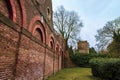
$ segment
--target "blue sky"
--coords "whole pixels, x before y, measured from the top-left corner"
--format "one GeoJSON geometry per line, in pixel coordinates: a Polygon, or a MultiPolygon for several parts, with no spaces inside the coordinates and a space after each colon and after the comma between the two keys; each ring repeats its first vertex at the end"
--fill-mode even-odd
{"type": "Polygon", "coordinates": [[[53,11],[57,10],[58,6],[59,6],[63,5],[65,9],[69,11],[73,11],[77,12],[80,17],[80,18],[83,22],[84,26],[81,30],[81,39],[83,40],[87,40],[89,43],[90,47],[95,47],[96,41],[94,36],[97,34],[97,30],[101,28],[105,25],[106,22],[116,19],[118,17],[120,17],[120,0],[52,0],[53,4],[52,2],[53,6],[53,11]]]}

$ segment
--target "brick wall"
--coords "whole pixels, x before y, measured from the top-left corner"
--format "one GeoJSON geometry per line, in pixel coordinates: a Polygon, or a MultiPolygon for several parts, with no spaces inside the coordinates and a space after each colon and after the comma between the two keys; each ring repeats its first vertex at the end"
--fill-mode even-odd
{"type": "Polygon", "coordinates": [[[0,79],[4,79],[2,80],[9,79],[13,79],[15,66],[15,58],[17,51],[18,43],[17,42],[19,38],[19,34],[12,29],[7,27],[7,26],[1,23],[0,24],[0,79]]]}
{"type": "Polygon", "coordinates": [[[0,0],[0,9],[1,7],[0,14],[0,80],[42,80],[46,78],[50,75],[56,72],[61,69],[61,64],[62,58],[61,53],[63,53],[62,41],[60,41],[61,37],[57,37],[57,35],[54,31],[53,29],[52,12],[52,7],[51,0],[46,0],[43,4],[39,3],[37,3],[35,2],[40,0],[9,0],[9,5],[8,4],[5,0],[0,0]],[[51,18],[49,19],[48,20],[47,10],[49,6],[51,18]],[[40,34],[39,31],[36,34],[36,30],[38,29],[40,30],[40,34]],[[56,45],[57,47],[59,46],[58,50],[56,52],[56,45]],[[50,43],[52,40],[52,46],[50,43]],[[11,6],[10,7],[6,7],[9,6],[11,6]],[[42,40],[40,38],[41,36],[42,40]],[[11,15],[13,16],[8,16],[11,15]],[[4,5],[4,9],[3,7],[4,5]]]}
{"type": "Polygon", "coordinates": [[[5,3],[5,0],[0,0],[0,10],[1,8],[0,12],[3,13],[7,18],[9,15],[9,13],[7,7],[7,3],[5,3]]]}

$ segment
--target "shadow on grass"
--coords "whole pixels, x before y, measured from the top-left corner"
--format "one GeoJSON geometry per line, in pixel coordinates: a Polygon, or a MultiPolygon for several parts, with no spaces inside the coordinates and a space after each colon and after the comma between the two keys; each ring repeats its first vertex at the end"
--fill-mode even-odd
{"type": "Polygon", "coordinates": [[[93,76],[89,75],[87,76],[85,76],[91,79],[92,80],[102,80],[93,76]]]}
{"type": "Polygon", "coordinates": [[[58,76],[59,79],[65,80],[65,77],[61,76],[58,76]]]}

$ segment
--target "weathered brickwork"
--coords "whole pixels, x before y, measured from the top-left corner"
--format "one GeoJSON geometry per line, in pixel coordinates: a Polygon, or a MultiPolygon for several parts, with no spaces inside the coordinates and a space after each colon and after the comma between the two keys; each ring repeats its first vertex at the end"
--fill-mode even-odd
{"type": "Polygon", "coordinates": [[[0,7],[1,11],[0,9],[1,13],[3,13],[7,18],[9,15],[9,13],[7,7],[7,2],[6,4],[5,0],[0,0],[0,7]]]}
{"type": "Polygon", "coordinates": [[[52,5],[51,0],[45,0],[44,2],[40,2],[43,0],[0,0],[0,80],[43,80],[45,79],[50,75],[60,70],[61,68],[62,62],[63,48],[64,50],[63,46],[62,37],[57,34],[56,33],[53,28],[52,13],[52,5]]]}
{"type": "Polygon", "coordinates": [[[4,79],[2,80],[9,79],[13,79],[14,70],[15,66],[15,56],[17,51],[18,43],[17,42],[19,38],[19,34],[12,29],[7,27],[7,26],[1,23],[0,24],[0,79],[4,79]]]}

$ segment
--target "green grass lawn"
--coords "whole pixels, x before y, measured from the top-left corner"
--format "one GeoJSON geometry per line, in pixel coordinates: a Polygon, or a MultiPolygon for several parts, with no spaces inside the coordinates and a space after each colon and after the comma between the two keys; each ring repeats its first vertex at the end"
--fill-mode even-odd
{"type": "Polygon", "coordinates": [[[98,79],[92,76],[91,69],[92,68],[67,68],[69,69],[64,69],[58,72],[54,75],[50,76],[47,80],[101,80],[99,79],[98,79]]]}

